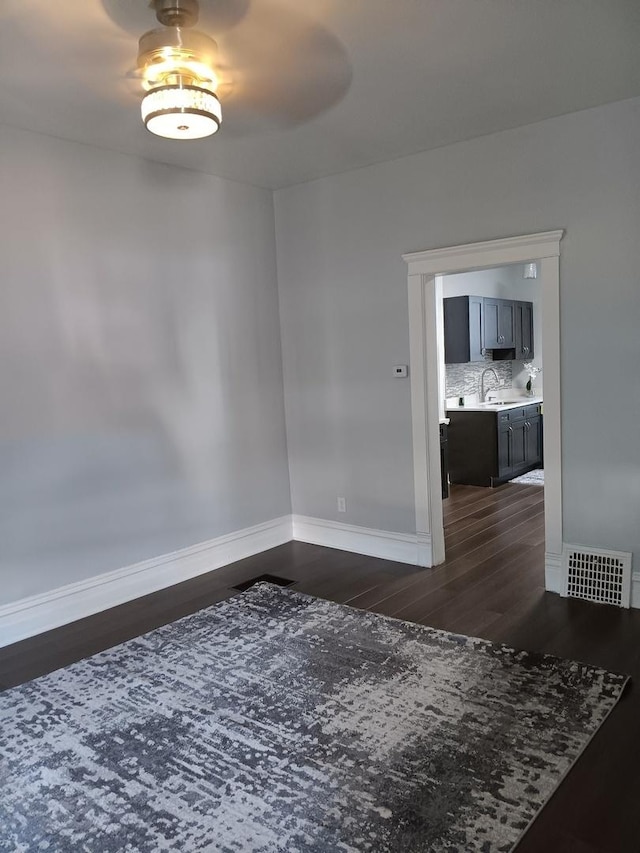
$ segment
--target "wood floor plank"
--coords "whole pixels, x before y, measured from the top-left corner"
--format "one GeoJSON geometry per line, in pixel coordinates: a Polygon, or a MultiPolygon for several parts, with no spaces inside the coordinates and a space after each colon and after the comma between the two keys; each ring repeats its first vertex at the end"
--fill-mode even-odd
{"type": "Polygon", "coordinates": [[[445,537],[447,560],[453,561],[459,556],[464,556],[483,545],[497,541],[509,536],[514,541],[519,540],[524,536],[530,535],[532,529],[539,521],[544,519],[544,506],[538,506],[523,510],[512,517],[485,525],[471,536],[456,544],[452,544],[445,537]]]}
{"type": "Polygon", "coordinates": [[[544,505],[543,495],[538,493],[493,506],[488,509],[475,512],[458,521],[445,526],[446,541],[450,547],[467,539],[472,535],[495,521],[501,521],[512,517],[524,510],[544,505]]]}
{"type": "Polygon", "coordinates": [[[475,512],[489,510],[493,507],[503,505],[513,500],[543,491],[540,487],[530,486],[517,487],[507,484],[495,489],[482,489],[479,494],[478,489],[482,487],[457,486],[453,488],[464,491],[460,497],[457,493],[454,501],[451,496],[448,500],[450,505],[446,506],[447,501],[443,501],[443,514],[445,527],[475,512]]]}
{"type": "Polygon", "coordinates": [[[449,615],[470,614],[476,609],[486,608],[498,613],[506,613],[520,597],[533,590],[543,589],[542,579],[529,571],[531,565],[539,564],[541,556],[538,551],[530,548],[526,553],[520,552],[516,558],[512,559],[507,551],[501,564],[492,559],[489,566],[483,566],[470,575],[465,575],[463,579],[456,578],[414,600],[408,605],[389,614],[398,618],[430,624],[429,619],[438,619],[438,628],[449,615]]]}

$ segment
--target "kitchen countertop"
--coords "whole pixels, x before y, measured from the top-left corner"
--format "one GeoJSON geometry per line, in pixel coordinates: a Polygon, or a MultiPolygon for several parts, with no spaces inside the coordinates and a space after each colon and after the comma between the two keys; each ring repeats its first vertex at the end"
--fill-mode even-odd
{"type": "Polygon", "coordinates": [[[512,398],[507,400],[499,401],[494,400],[483,404],[479,403],[461,406],[459,405],[451,406],[447,406],[447,412],[465,411],[470,412],[497,412],[505,410],[513,409],[525,406],[543,403],[543,397],[527,397],[512,398]]]}

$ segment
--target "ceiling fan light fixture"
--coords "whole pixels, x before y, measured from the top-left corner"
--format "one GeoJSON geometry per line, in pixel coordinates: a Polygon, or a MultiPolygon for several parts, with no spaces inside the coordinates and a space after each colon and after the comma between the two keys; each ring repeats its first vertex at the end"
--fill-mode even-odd
{"type": "Polygon", "coordinates": [[[220,126],[222,117],[220,103],[216,95],[207,89],[191,85],[183,85],[177,84],[157,87],[148,92],[142,102],[141,111],[142,119],[147,129],[156,135],[171,139],[199,139],[216,133],[220,126]]]}
{"type": "Polygon", "coordinates": [[[148,90],[172,82],[169,78],[179,76],[190,78],[192,83],[215,91],[218,81],[213,67],[217,54],[217,44],[209,36],[196,30],[188,30],[178,27],[165,27],[152,30],[144,34],[139,40],[138,63],[142,78],[142,86],[148,90]]]}
{"type": "Polygon", "coordinates": [[[217,48],[215,41],[205,34],[191,28],[198,18],[198,0],[151,0],[158,20],[163,26],[145,33],[139,40],[138,67],[146,94],[141,103],[141,115],[146,128],[155,135],[174,140],[199,139],[217,133],[222,119],[221,105],[216,93],[218,82],[214,67],[217,48]]]}

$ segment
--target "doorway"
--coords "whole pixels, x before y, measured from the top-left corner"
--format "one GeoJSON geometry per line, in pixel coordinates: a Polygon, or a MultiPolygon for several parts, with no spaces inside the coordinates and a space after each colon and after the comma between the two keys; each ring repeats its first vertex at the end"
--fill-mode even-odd
{"type": "Polygon", "coordinates": [[[440,277],[447,274],[468,272],[515,264],[537,263],[541,289],[542,343],[545,357],[544,408],[544,436],[546,477],[545,488],[545,585],[548,590],[559,591],[562,553],[562,506],[559,295],[559,260],[562,231],[554,231],[408,254],[403,257],[408,266],[408,281],[415,502],[417,540],[420,545],[418,559],[419,565],[434,566],[445,560],[440,453],[440,421],[443,415],[444,401],[439,395],[438,350],[438,326],[440,277]]]}

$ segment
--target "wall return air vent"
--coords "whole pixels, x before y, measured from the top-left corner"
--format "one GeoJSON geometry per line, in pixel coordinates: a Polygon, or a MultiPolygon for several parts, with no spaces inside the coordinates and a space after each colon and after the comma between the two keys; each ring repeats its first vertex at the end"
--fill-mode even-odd
{"type": "Polygon", "coordinates": [[[565,546],[563,553],[563,581],[562,594],[566,597],[574,597],[597,603],[609,604],[621,607],[629,608],[631,599],[631,553],[595,549],[579,546],[565,546]]]}

